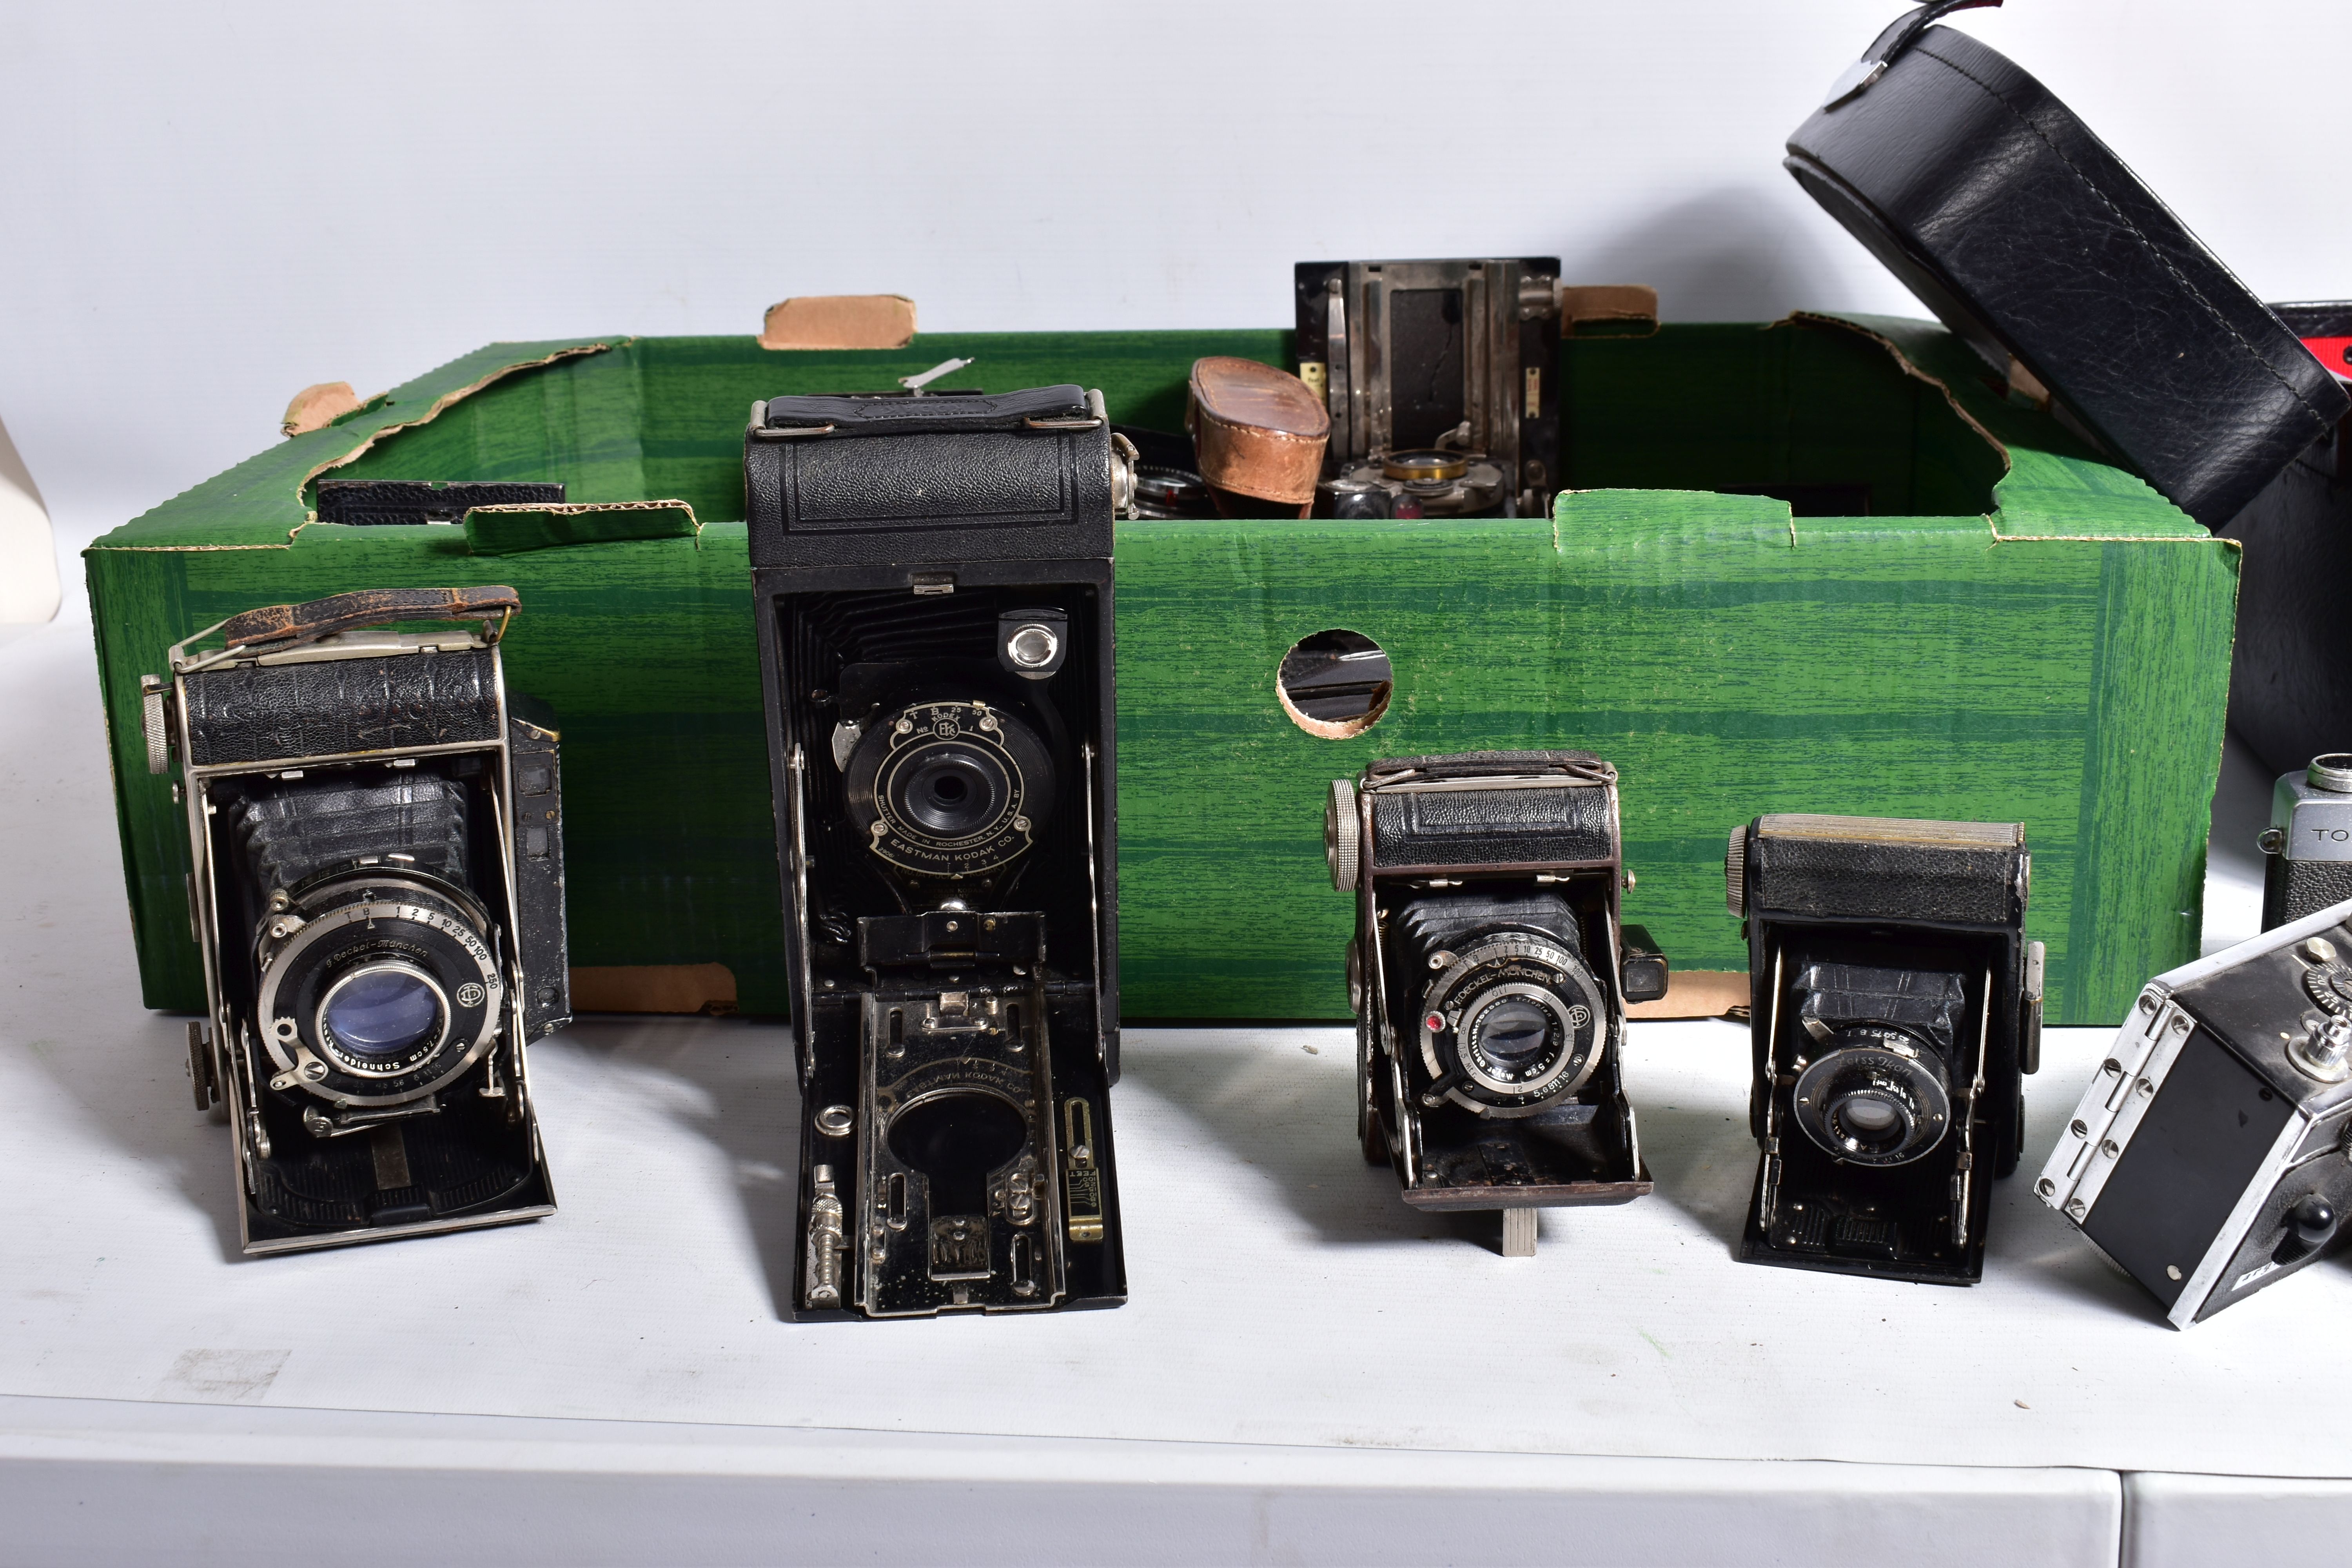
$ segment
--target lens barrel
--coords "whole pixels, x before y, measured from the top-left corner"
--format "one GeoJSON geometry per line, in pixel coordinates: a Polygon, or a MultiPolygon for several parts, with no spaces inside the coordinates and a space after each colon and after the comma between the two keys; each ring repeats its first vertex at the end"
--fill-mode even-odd
{"type": "Polygon", "coordinates": [[[363,866],[320,875],[292,890],[282,906],[264,917],[258,941],[255,1026],[286,1088],[299,1086],[338,1104],[379,1106],[401,1103],[433,1092],[477,1061],[501,1030],[507,998],[484,910],[467,891],[427,873],[363,866]]]}
{"type": "Polygon", "coordinates": [[[893,868],[925,878],[955,879],[986,875],[1018,860],[1031,847],[1055,807],[1055,782],[1047,748],[1026,724],[1003,708],[978,699],[916,702],[884,713],[866,725],[845,763],[848,816],[873,854],[893,868]]]}
{"type": "Polygon", "coordinates": [[[1885,1025],[1859,1025],[1842,1029],[1801,1067],[1791,1095],[1795,1121],[1812,1142],[1839,1160],[1865,1166],[1893,1166],[1916,1160],[1936,1147],[1948,1132],[1951,1111],[1948,1073],[1940,1054],[1909,1032],[1885,1025]]]}

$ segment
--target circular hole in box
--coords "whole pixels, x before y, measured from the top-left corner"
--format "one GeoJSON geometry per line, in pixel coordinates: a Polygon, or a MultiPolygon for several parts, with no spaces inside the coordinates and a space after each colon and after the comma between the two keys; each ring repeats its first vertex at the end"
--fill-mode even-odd
{"type": "Polygon", "coordinates": [[[1388,656],[1370,637],[1349,629],[1333,627],[1300,638],[1284,656],[1277,675],[1277,695],[1285,712],[1301,730],[1318,738],[1340,740],[1361,734],[1380,720],[1391,704],[1394,674],[1388,656]]]}

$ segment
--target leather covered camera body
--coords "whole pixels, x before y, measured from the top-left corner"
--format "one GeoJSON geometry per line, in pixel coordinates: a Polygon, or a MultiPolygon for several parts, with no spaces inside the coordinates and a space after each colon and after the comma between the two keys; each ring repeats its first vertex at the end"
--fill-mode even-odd
{"type": "Polygon", "coordinates": [[[1358,914],[1346,963],[1358,1042],[1359,1133],[1367,1162],[1393,1166],[1406,1202],[1424,1210],[1501,1210],[1506,1256],[1533,1255],[1538,1208],[1626,1202],[1651,1190],[1620,1068],[1628,1001],[1654,1000],[1666,990],[1666,963],[1640,929],[1620,926],[1621,864],[1616,773],[1604,760],[1575,752],[1503,752],[1375,761],[1358,780],[1334,780],[1326,810],[1326,846],[1335,888],[1353,895],[1358,914]]]}
{"type": "Polygon", "coordinates": [[[1111,433],[1097,395],[1064,385],[1011,394],[780,398],[754,406],[744,462],[801,1082],[798,1258],[788,1313],[798,1320],[1118,1305],[1126,1290],[1108,1091],[1118,1072],[1111,523],[1132,490],[1132,454],[1111,433]]]}
{"type": "Polygon", "coordinates": [[[2038,1066],[2043,948],[2022,936],[2031,868],[2021,825],[1772,814],[1734,829],[1726,858],[1727,903],[1745,919],[1750,958],[1753,1130],[1763,1153],[1739,1257],[1749,1262],[1965,1285],[1980,1277],[1991,1180],[2008,1175],[2018,1163],[2022,1126],[2021,1076],[2038,1066]]]}
{"type": "Polygon", "coordinates": [[[570,1022],[558,736],[550,716],[505,687],[499,639],[519,602],[510,587],[365,591],[247,612],[173,647],[170,676],[143,682],[150,772],[176,772],[192,851],[191,910],[204,953],[208,1018],[189,1027],[194,1099],[232,1126],[244,1251],[263,1254],[533,1219],[555,1209],[529,1086],[524,1046],[570,1022]],[[444,629],[393,629],[434,621],[459,622],[444,629]]]}

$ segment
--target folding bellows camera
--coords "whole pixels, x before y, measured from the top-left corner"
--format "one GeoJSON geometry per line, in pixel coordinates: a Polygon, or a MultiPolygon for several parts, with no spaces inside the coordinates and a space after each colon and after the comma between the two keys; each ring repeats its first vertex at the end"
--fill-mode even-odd
{"type": "Polygon", "coordinates": [[[167,773],[176,753],[192,850],[191,914],[203,955],[209,1017],[189,1026],[190,1068],[198,1106],[223,1114],[232,1127],[244,1250],[258,1254],[528,1219],[555,1207],[530,1100],[523,1046],[569,1022],[557,732],[550,717],[505,688],[499,642],[518,602],[510,587],[368,591],[244,613],[170,649],[171,678],[148,677],[143,694],[150,772],[167,773]],[[438,622],[445,629],[396,631],[394,624],[438,622]]]}
{"type": "Polygon", "coordinates": [[[1132,491],[1133,458],[1111,433],[1098,395],[1064,385],[1006,395],[776,398],[755,406],[744,447],[751,547],[783,870],[803,1104],[793,1318],[896,1317],[1118,1304],[1126,1288],[1108,1089],[1118,1074],[1111,522],[1132,491]]]}

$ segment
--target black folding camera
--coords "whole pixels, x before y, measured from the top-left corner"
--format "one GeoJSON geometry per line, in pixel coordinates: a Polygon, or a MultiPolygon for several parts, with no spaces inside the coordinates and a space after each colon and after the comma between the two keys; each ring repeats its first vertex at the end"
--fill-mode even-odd
{"type": "Polygon", "coordinates": [[[2352,753],[2327,753],[2314,758],[2303,774],[2285,773],[2276,781],[2271,825],[2257,840],[2266,862],[2262,925],[2266,931],[2352,898],[2352,753]]]}
{"type": "Polygon", "coordinates": [[[786,899],[803,1117],[799,1139],[799,1256],[788,1313],[797,1319],[1118,1305],[1126,1289],[1107,1089],[1118,1073],[1111,522],[1133,495],[1133,452],[1110,431],[1099,395],[1063,385],[999,395],[779,398],[755,405],[744,452],[750,535],[786,899]]]}
{"type": "Polygon", "coordinates": [[[2204,1320],[2315,1260],[2336,1240],[2352,1197],[2352,902],[2314,913],[2149,981],[2037,1181],[2037,1194],[2158,1299],[2177,1329],[2204,1320]]]}
{"type": "Polygon", "coordinates": [[[1366,1161],[1394,1165],[1407,1204],[1435,1210],[1501,1210],[1505,1256],[1533,1256],[1538,1207],[1623,1203],[1651,1191],[1619,1066],[1627,1005],[1664,994],[1667,965],[1640,927],[1620,927],[1621,862],[1616,774],[1611,764],[1583,752],[1503,752],[1375,761],[1358,782],[1334,780],[1326,809],[1326,851],[1335,888],[1356,895],[1356,934],[1347,948],[1347,982],[1358,1037],[1359,1131],[1366,1161]]]}
{"type": "Polygon", "coordinates": [[[1327,399],[1332,426],[1317,511],[1340,517],[1545,516],[1559,478],[1559,387],[1560,322],[1558,258],[1299,263],[1295,268],[1298,374],[1327,399]]]}
{"type": "Polygon", "coordinates": [[[1747,920],[1754,1061],[1750,1120],[1763,1156],[1739,1257],[1748,1261],[1940,1283],[1970,1284],[1980,1277],[1991,1179],[2009,1175],[2018,1162],[2022,1120],[2021,1075],[2037,1068],[2042,994],[2043,944],[2022,938],[2031,867],[2022,826],[1796,815],[1765,815],[1732,831],[1726,863],[1728,908],[1747,920]]]}
{"type": "Polygon", "coordinates": [[[510,587],[361,592],[241,614],[171,648],[171,677],[143,680],[150,772],[178,771],[193,851],[192,915],[204,956],[210,1018],[188,1027],[195,1102],[232,1124],[244,1251],[262,1254],[538,1218],[556,1206],[529,1093],[524,1046],[570,1022],[557,735],[547,715],[504,688],[499,642],[519,602],[510,587]],[[394,631],[396,624],[476,620],[439,629],[394,631]]]}

